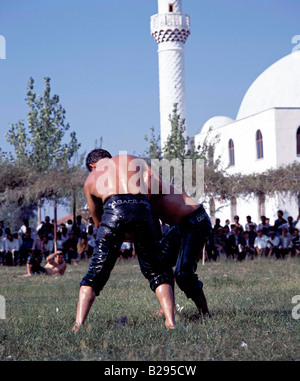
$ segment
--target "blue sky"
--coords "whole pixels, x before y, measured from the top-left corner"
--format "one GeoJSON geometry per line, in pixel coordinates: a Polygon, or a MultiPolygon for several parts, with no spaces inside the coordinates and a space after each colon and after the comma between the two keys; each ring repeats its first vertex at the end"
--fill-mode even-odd
{"type": "MultiPolygon", "coordinates": [[[[103,147],[117,155],[120,150],[142,155],[147,145],[143,136],[149,133],[149,127],[154,126],[159,135],[159,99],[157,46],[150,33],[150,17],[157,12],[157,0],[0,0],[0,34],[6,38],[6,60],[0,60],[0,147],[5,151],[12,149],[5,141],[4,135],[8,130],[9,125],[21,119],[26,120],[26,87],[30,75],[35,79],[35,91],[42,93],[44,88],[43,77],[50,76],[52,94],[57,93],[66,112],[66,118],[82,145],[80,150],[81,154],[94,148],[96,139],[103,138],[103,147]]],[[[258,75],[277,60],[291,52],[294,46],[291,42],[293,36],[300,34],[300,0],[183,0],[183,11],[191,16],[191,33],[185,45],[185,65],[187,121],[188,135],[192,137],[211,116],[223,115],[235,118],[245,92],[258,75]]]]}

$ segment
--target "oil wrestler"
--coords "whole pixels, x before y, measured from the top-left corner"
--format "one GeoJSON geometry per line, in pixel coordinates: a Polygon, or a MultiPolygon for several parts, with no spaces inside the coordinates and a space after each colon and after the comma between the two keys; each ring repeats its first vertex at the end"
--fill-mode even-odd
{"type": "Polygon", "coordinates": [[[112,157],[110,153],[102,149],[97,149],[90,152],[86,159],[86,165],[90,172],[84,187],[90,213],[98,229],[96,244],[96,250],[93,255],[88,271],[81,281],[75,323],[72,330],[76,333],[84,323],[95,299],[108,281],[109,277],[119,255],[119,250],[126,233],[133,234],[136,252],[143,274],[148,280],[158,299],[165,317],[165,326],[171,329],[175,327],[173,284],[173,276],[172,269],[164,263],[160,254],[158,237],[149,202],[150,192],[148,185],[151,173],[147,164],[134,156],[124,154],[112,157]],[[141,185],[137,186],[137,176],[141,185]],[[138,159],[138,166],[135,164],[138,159]]]}

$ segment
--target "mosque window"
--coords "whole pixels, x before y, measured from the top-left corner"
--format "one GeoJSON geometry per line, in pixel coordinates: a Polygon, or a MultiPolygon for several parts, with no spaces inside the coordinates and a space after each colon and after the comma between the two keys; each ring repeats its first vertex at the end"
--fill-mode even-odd
{"type": "Polygon", "coordinates": [[[233,140],[231,138],[229,141],[229,164],[230,166],[234,166],[235,164],[234,146],[233,140]]]}
{"type": "Polygon", "coordinates": [[[170,13],[174,12],[174,4],[169,4],[169,12],[172,12],[170,13]]]}
{"type": "Polygon", "coordinates": [[[257,159],[259,159],[263,158],[263,139],[262,134],[260,130],[257,130],[256,135],[256,141],[257,155],[257,159]]]}
{"type": "Polygon", "coordinates": [[[297,155],[300,156],[300,127],[298,127],[297,134],[297,155]]]}

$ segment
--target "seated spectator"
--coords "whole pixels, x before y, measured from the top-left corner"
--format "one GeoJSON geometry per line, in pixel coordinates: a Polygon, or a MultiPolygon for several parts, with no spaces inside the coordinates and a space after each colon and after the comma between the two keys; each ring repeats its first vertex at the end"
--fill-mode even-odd
{"type": "Polygon", "coordinates": [[[244,233],[244,241],[245,239],[244,247],[245,255],[246,259],[250,259],[253,260],[255,252],[254,246],[254,242],[256,235],[253,240],[252,238],[251,240],[250,236],[250,232],[245,230],[244,233]]]}
{"type": "Polygon", "coordinates": [[[11,265],[15,265],[20,264],[19,251],[20,249],[19,240],[13,237],[14,236],[10,233],[9,233],[5,241],[5,253],[6,257],[5,260],[6,264],[11,265]]]}
{"type": "Polygon", "coordinates": [[[23,265],[26,263],[27,258],[31,252],[33,247],[34,241],[32,237],[31,236],[31,228],[28,227],[23,235],[22,242],[22,243],[20,247],[20,264],[23,265]]]}
{"type": "Polygon", "coordinates": [[[299,231],[298,229],[294,229],[294,234],[292,238],[292,256],[299,255],[300,253],[300,242],[299,231]]]}
{"type": "Polygon", "coordinates": [[[218,229],[213,238],[214,248],[217,252],[216,254],[219,258],[222,255],[226,254],[226,235],[224,234],[224,230],[222,227],[218,229]]]}
{"type": "Polygon", "coordinates": [[[276,234],[275,230],[270,230],[270,231],[267,243],[268,255],[268,257],[270,257],[274,255],[277,259],[279,255],[279,250],[280,240],[278,236],[276,236],[276,234]]]}
{"type": "Polygon", "coordinates": [[[133,247],[132,236],[126,232],[124,240],[120,248],[120,258],[122,258],[126,260],[129,259],[131,259],[133,255],[133,247]]]}
{"type": "Polygon", "coordinates": [[[264,228],[265,235],[268,235],[269,233],[270,226],[268,222],[267,223],[267,219],[266,216],[261,216],[261,222],[257,227],[257,231],[260,230],[264,231],[263,230],[264,228]]]}
{"type": "Polygon", "coordinates": [[[163,237],[170,229],[170,226],[164,222],[161,222],[161,233],[163,237]]]}
{"type": "Polygon", "coordinates": [[[245,257],[245,250],[244,252],[245,241],[243,236],[241,233],[241,228],[234,228],[232,231],[232,235],[230,235],[228,239],[228,243],[229,253],[227,253],[227,258],[230,254],[234,258],[238,260],[243,260],[245,257]]]}
{"type": "Polygon", "coordinates": [[[42,259],[43,241],[43,235],[41,230],[39,230],[37,236],[34,241],[32,248],[32,250],[34,254],[38,259],[39,257],[39,263],[41,263],[42,259]]]}
{"type": "Polygon", "coordinates": [[[72,262],[73,259],[74,261],[77,257],[77,244],[78,240],[77,240],[73,231],[70,231],[69,234],[69,238],[63,243],[64,249],[65,259],[67,263],[71,264],[72,262]]]}
{"type": "Polygon", "coordinates": [[[279,238],[280,238],[279,252],[281,257],[284,259],[291,251],[292,247],[292,239],[286,228],[282,228],[282,233],[279,238]]]}
{"type": "Polygon", "coordinates": [[[5,265],[5,260],[4,262],[5,256],[5,237],[3,237],[3,231],[4,230],[0,229],[0,264],[1,266],[5,265]]]}
{"type": "Polygon", "coordinates": [[[57,232],[56,241],[56,245],[57,251],[63,251],[63,244],[62,235],[60,231],[57,232]]]}
{"type": "Polygon", "coordinates": [[[257,236],[255,239],[254,244],[255,254],[261,256],[266,256],[268,236],[264,234],[263,230],[259,229],[257,232],[257,236]]]}
{"type": "Polygon", "coordinates": [[[253,227],[253,231],[256,232],[257,230],[257,224],[253,222],[252,223],[251,216],[247,216],[246,219],[247,219],[247,223],[245,225],[245,229],[246,231],[250,231],[250,225],[254,226],[253,227]]]}
{"type": "Polygon", "coordinates": [[[96,246],[96,234],[95,232],[91,238],[88,238],[88,258],[92,257],[92,256],[94,252],[94,250],[96,246]]]}
{"type": "Polygon", "coordinates": [[[64,275],[66,269],[66,265],[63,254],[60,250],[56,252],[51,254],[47,257],[46,262],[47,262],[45,266],[41,266],[38,260],[34,254],[29,255],[27,259],[27,273],[18,277],[26,277],[43,274],[52,276],[55,275],[64,275]]]}
{"type": "Polygon", "coordinates": [[[88,244],[86,236],[83,236],[79,241],[77,244],[77,257],[76,261],[78,262],[82,259],[87,260],[88,256],[88,244]]]}

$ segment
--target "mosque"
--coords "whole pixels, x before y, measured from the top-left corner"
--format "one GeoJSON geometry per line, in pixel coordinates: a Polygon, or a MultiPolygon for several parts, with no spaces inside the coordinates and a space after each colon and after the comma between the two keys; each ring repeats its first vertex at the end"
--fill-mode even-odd
{"type": "MultiPolygon", "coordinates": [[[[218,139],[215,149],[215,156],[220,157],[223,168],[227,168],[229,174],[242,174],[261,173],[268,169],[274,168],[300,161],[300,51],[295,51],[276,62],[269,67],[251,84],[242,101],[235,120],[225,116],[217,116],[210,118],[193,138],[196,148],[208,135],[208,139],[218,139]]],[[[165,97],[171,98],[168,103],[180,103],[185,119],[184,60],[183,54],[184,44],[190,32],[189,27],[189,16],[182,13],[182,1],[158,0],[160,15],[152,16],[151,31],[158,44],[164,46],[170,59],[176,50],[180,48],[181,62],[177,65],[181,71],[181,89],[183,94],[176,98],[175,93],[171,91],[167,96],[160,90],[161,114],[161,136],[165,138],[167,131],[163,121],[166,113],[171,114],[171,108],[166,109],[165,97]],[[153,18],[160,16],[160,22],[164,16],[167,25],[155,24],[153,18]],[[181,16],[182,22],[172,23],[172,12],[179,20],[181,16]],[[177,36],[184,36],[180,41],[177,36]],[[172,30],[174,42],[172,47],[172,30]],[[156,37],[160,34],[160,40],[156,37]]],[[[235,215],[239,215],[242,225],[246,220],[246,216],[251,215],[253,221],[260,222],[260,216],[266,215],[272,224],[277,217],[277,209],[283,210],[285,217],[292,216],[295,220],[299,213],[298,201],[291,197],[283,197],[279,194],[275,197],[258,197],[236,198],[228,202],[218,198],[214,200],[215,210],[215,217],[221,219],[221,225],[227,218],[232,222],[235,215]]],[[[160,66],[160,87],[172,89],[178,87],[176,83],[161,84],[163,74],[171,68],[165,63],[160,66]]],[[[159,46],[159,55],[163,48],[159,46]]]]}

